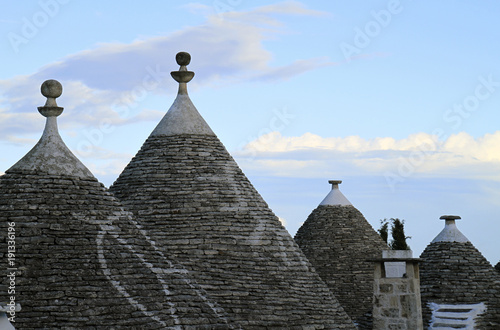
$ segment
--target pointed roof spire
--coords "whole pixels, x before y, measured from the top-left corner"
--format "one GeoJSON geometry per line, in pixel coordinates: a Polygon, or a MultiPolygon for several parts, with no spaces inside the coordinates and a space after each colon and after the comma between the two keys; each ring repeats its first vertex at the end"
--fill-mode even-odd
{"type": "MultiPolygon", "coordinates": [[[[294,327],[355,329],[353,324],[336,299],[314,270],[305,256],[214,133],[210,129],[190,101],[184,86],[191,77],[187,70],[183,68],[188,62],[185,54],[181,53],[176,57],[182,69],[171,74],[179,83],[179,93],[173,105],[157,127],[109,190],[121,200],[125,207],[137,214],[140,226],[156,243],[158,248],[173,261],[192,271],[193,279],[203,287],[212,300],[206,301],[216,303],[227,312],[229,318],[245,328],[269,328],[293,323],[294,327]]],[[[373,267],[370,263],[370,273],[373,277],[373,267]]]]}
{"type": "Polygon", "coordinates": [[[339,205],[343,206],[348,205],[352,205],[350,201],[345,197],[339,189],[338,185],[342,183],[342,181],[340,180],[329,180],[328,182],[333,185],[332,186],[332,190],[330,192],[323,200],[319,205],[339,205]]]}
{"type": "Polygon", "coordinates": [[[153,131],[150,136],[159,135],[165,135],[169,136],[183,134],[215,135],[209,126],[200,114],[188,96],[187,88],[187,84],[195,76],[194,72],[187,70],[187,66],[190,62],[191,58],[190,54],[186,52],[179,52],[176,56],[176,60],[180,67],[178,71],[172,71],[171,75],[179,84],[178,94],[174,102],[167,113],[153,131]]]}
{"type": "Polygon", "coordinates": [[[452,215],[444,215],[440,217],[441,220],[445,220],[445,227],[434,239],[431,243],[440,242],[459,242],[464,243],[470,241],[459,230],[456,225],[455,220],[461,219],[461,216],[452,215]]]}
{"type": "Polygon", "coordinates": [[[382,239],[358,209],[354,207],[340,191],[338,187],[342,180],[329,180],[333,188],[317,208],[313,210],[295,235],[295,240],[320,276],[337,298],[344,309],[351,319],[363,329],[367,328],[371,329],[371,311],[373,307],[373,264],[367,260],[371,258],[379,258],[383,250],[387,250],[387,246],[382,239]]]}
{"type": "Polygon", "coordinates": [[[7,171],[11,172],[16,171],[40,171],[48,174],[73,176],[83,178],[95,178],[92,174],[66,146],[59,134],[57,124],[57,117],[62,113],[64,108],[57,105],[56,100],[62,93],[62,85],[56,80],[47,80],[41,86],[41,94],[47,98],[44,106],[38,107],[38,111],[46,118],[46,125],[42,136],[37,144],[20,160],[7,171]]]}
{"type": "Polygon", "coordinates": [[[190,54],[186,52],[180,52],[176,54],[176,63],[181,66],[178,71],[171,71],[171,75],[179,84],[179,89],[178,94],[187,94],[187,83],[192,80],[194,76],[194,72],[187,70],[187,65],[189,65],[191,58],[190,54]]]}
{"type": "Polygon", "coordinates": [[[444,215],[439,218],[445,221],[445,227],[441,232],[424,250],[420,256],[420,277],[423,320],[424,324],[439,323],[441,310],[432,310],[432,304],[443,309],[449,309],[443,305],[452,305],[457,309],[474,309],[469,306],[483,303],[487,307],[485,312],[478,316],[469,315],[469,321],[474,321],[478,324],[487,324],[492,326],[486,329],[500,329],[500,285],[497,273],[486,258],[480,252],[456,227],[455,221],[461,218],[455,215],[444,215]]]}

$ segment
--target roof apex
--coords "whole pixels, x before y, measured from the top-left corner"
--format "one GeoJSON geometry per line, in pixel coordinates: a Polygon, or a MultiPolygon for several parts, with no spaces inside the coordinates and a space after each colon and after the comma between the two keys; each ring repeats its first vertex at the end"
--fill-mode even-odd
{"type": "Polygon", "coordinates": [[[342,193],[339,189],[338,185],[343,182],[340,180],[329,180],[329,183],[332,184],[332,189],[319,205],[339,205],[343,206],[352,205],[352,204],[342,193]]]}
{"type": "Polygon", "coordinates": [[[431,243],[442,242],[458,242],[462,243],[469,242],[466,236],[462,234],[458,228],[457,228],[455,220],[462,219],[458,216],[452,215],[444,215],[440,217],[441,220],[445,220],[445,227],[434,239],[431,243]]]}
{"type": "Polygon", "coordinates": [[[20,160],[7,171],[38,171],[54,175],[66,175],[84,178],[95,178],[92,174],[68,148],[63,141],[58,131],[57,121],[57,117],[62,113],[64,108],[58,106],[55,99],[62,94],[62,86],[57,80],[46,80],[41,87],[41,93],[48,98],[44,106],[38,107],[38,111],[47,118],[44,131],[38,143],[20,160]]]}
{"type": "Polygon", "coordinates": [[[187,70],[187,66],[190,62],[191,58],[188,52],[179,52],[176,56],[177,63],[180,65],[180,70],[171,72],[172,76],[179,84],[178,94],[171,107],[160,122],[153,131],[150,136],[159,135],[165,135],[170,136],[174,135],[187,134],[210,135],[215,136],[215,134],[200,114],[190,99],[187,90],[187,84],[194,76],[194,72],[187,70]]]}

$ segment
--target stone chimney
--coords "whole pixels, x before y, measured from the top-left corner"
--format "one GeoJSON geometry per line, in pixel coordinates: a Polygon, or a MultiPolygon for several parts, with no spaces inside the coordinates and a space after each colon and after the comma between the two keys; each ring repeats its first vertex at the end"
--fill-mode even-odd
{"type": "Polygon", "coordinates": [[[408,250],[398,250],[394,251],[383,251],[383,258],[374,260],[375,265],[374,270],[373,329],[378,330],[392,329],[411,330],[423,329],[420,291],[419,270],[418,263],[421,259],[412,258],[412,251],[408,250]]]}

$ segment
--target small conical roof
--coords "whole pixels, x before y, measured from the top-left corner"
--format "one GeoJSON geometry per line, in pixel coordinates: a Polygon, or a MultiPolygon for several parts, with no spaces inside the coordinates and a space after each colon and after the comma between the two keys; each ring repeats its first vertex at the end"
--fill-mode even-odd
{"type": "Polygon", "coordinates": [[[379,258],[387,246],[371,226],[360,211],[354,207],[340,191],[338,187],[340,180],[331,180],[332,189],[326,197],[310,215],[296,233],[295,240],[319,274],[329,287],[351,318],[363,328],[370,327],[373,295],[373,263],[366,260],[373,258],[379,258]]]}
{"type": "Polygon", "coordinates": [[[432,304],[471,305],[484,303],[486,307],[486,313],[475,322],[477,327],[483,329],[498,329],[500,325],[500,295],[499,278],[493,267],[473,245],[458,229],[455,222],[461,217],[447,215],[440,218],[445,221],[445,228],[426,248],[421,255],[420,271],[421,291],[424,324],[429,324],[432,315],[431,308],[432,304]]]}
{"type": "Polygon", "coordinates": [[[435,237],[431,243],[444,242],[457,242],[464,243],[469,242],[468,238],[463,234],[459,230],[456,225],[455,220],[462,219],[458,216],[452,216],[441,216],[440,220],[441,219],[446,220],[444,229],[435,237]]]}
{"type": "Polygon", "coordinates": [[[230,323],[219,306],[209,302],[210,298],[182,266],[171,262],[162,252],[157,250],[153,242],[141,229],[130,212],[124,210],[122,206],[67,148],[57,132],[56,117],[64,110],[54,103],[62,89],[57,81],[49,81],[42,84],[42,91],[49,86],[49,91],[43,94],[49,98],[47,105],[38,109],[47,119],[47,125],[40,141],[24,158],[0,177],[0,227],[2,234],[0,244],[2,263],[0,302],[10,302],[13,296],[22,309],[13,315],[16,328],[58,329],[63,328],[106,328],[127,328],[162,329],[189,326],[230,328],[230,323]],[[15,295],[8,294],[9,288],[15,275],[15,295]],[[189,314],[184,311],[195,308],[198,314],[189,314]]]}
{"type": "Polygon", "coordinates": [[[329,183],[332,184],[332,189],[319,205],[342,205],[340,206],[352,205],[350,201],[346,198],[340,190],[338,185],[343,182],[340,180],[330,180],[329,183]]]}
{"type": "Polygon", "coordinates": [[[142,227],[156,242],[161,251],[180,264],[184,265],[198,282],[228,314],[230,318],[245,328],[267,328],[280,327],[353,328],[353,324],[335,298],[318,276],[291,237],[246,177],[233,159],[193,106],[187,94],[186,83],[195,75],[186,69],[188,54],[182,52],[177,59],[181,69],[171,74],[179,83],[179,94],[168,112],[110,189],[136,216],[142,227]]]}

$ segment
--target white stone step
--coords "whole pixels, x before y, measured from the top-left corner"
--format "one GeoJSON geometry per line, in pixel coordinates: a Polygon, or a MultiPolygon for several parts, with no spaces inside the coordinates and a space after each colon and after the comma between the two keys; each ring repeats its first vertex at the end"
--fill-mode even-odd
{"type": "Polygon", "coordinates": [[[429,306],[432,312],[431,324],[429,329],[438,329],[442,330],[457,329],[469,329],[473,330],[475,325],[475,320],[478,315],[483,313],[486,311],[486,307],[485,303],[473,304],[454,305],[430,303],[429,306]]]}

